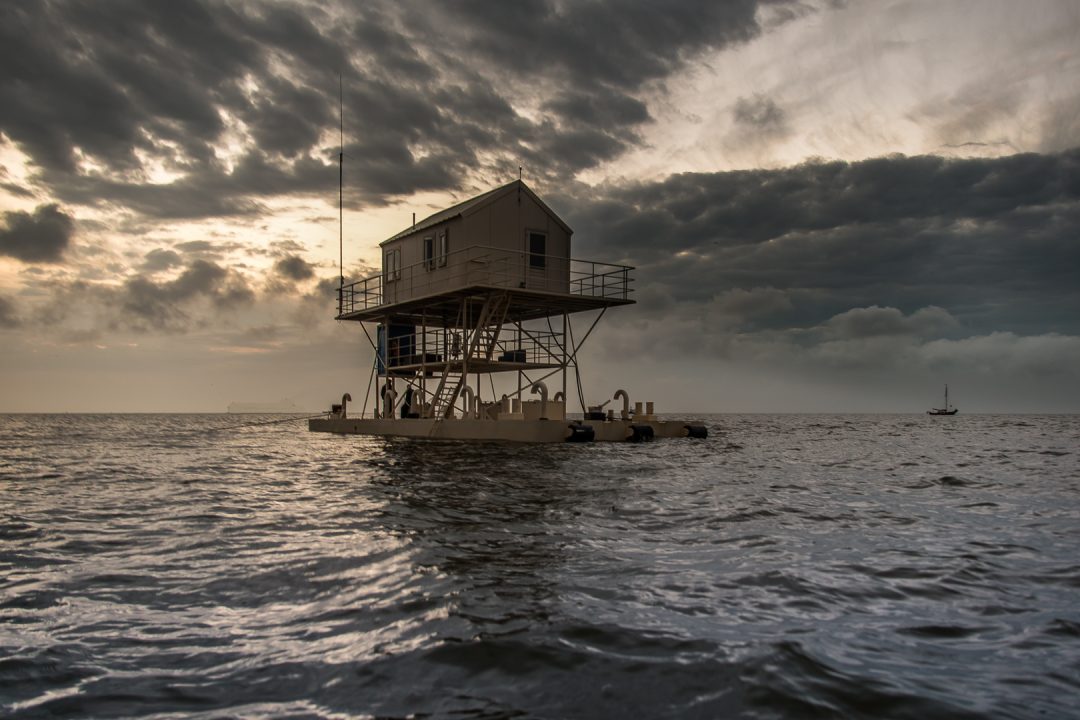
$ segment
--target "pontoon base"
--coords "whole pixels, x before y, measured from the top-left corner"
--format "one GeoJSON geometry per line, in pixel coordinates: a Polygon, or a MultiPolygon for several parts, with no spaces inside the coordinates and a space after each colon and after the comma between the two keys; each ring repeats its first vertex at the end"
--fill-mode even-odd
{"type": "Polygon", "coordinates": [[[565,420],[499,420],[457,419],[437,420],[429,418],[413,419],[321,418],[309,420],[309,431],[319,432],[448,440],[499,441],[544,443],[583,441],[587,434],[573,428],[592,427],[593,433],[592,440],[600,442],[634,442],[648,434],[634,430],[633,425],[651,427],[654,438],[706,437],[704,426],[677,421],[642,421],[616,420],[579,423],[565,420]]]}

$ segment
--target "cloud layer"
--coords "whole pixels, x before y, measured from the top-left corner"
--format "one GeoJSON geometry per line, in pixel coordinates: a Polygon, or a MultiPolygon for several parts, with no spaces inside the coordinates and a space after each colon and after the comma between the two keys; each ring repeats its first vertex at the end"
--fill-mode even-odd
{"type": "Polygon", "coordinates": [[[54,204],[39,206],[33,213],[18,211],[4,212],[0,221],[0,255],[6,255],[28,263],[38,262],[51,263],[59,261],[70,243],[74,228],[73,219],[54,204]]]}
{"type": "Polygon", "coordinates": [[[285,194],[329,194],[334,181],[339,72],[342,77],[352,202],[376,203],[422,191],[459,189],[488,174],[526,165],[540,178],[561,179],[625,152],[651,115],[639,97],[648,83],[660,82],[698,53],[751,39],[759,33],[756,0],[715,3],[633,4],[524,2],[503,6],[472,2],[433,6],[418,2],[343,3],[320,10],[300,3],[176,1],[159,5],[130,1],[105,6],[73,0],[49,0],[38,4],[8,4],[0,13],[0,58],[6,73],[0,88],[0,130],[33,161],[39,186],[66,203],[114,203],[157,218],[183,218],[253,214],[263,210],[260,199],[285,194]]]}
{"type": "MultiPolygon", "coordinates": [[[[1019,11],[998,5],[989,27],[1016,26],[1015,62],[994,72],[977,67],[982,17],[968,20],[959,5],[892,2],[880,10],[824,0],[683,0],[666,4],[529,0],[514,3],[339,0],[331,3],[189,0],[172,2],[46,0],[0,6],[0,329],[9,348],[7,377],[31,376],[51,352],[77,366],[93,351],[155,347],[140,363],[195,357],[298,357],[309,347],[355,346],[358,330],[331,321],[338,278],[335,219],[339,141],[345,153],[345,205],[366,227],[371,217],[446,206],[517,175],[518,169],[575,230],[575,256],[636,265],[638,306],[609,314],[590,352],[649,364],[642,383],[677,377],[707,388],[723,375],[754,383],[838,387],[864,376],[863,393],[901,376],[914,386],[946,373],[1029,382],[1030,396],[1074,381],[1080,325],[1080,149],[1073,61],[1056,50],[1080,18],[1065,2],[1047,5],[1058,22],[1018,26],[1019,11]],[[833,147],[861,147],[876,137],[874,153],[764,167],[779,147],[801,159],[829,137],[833,147]],[[674,164],[635,165],[635,156],[687,152],[703,171],[670,173],[674,164]],[[889,154],[913,125],[926,128],[933,154],[889,154]],[[931,28],[923,37],[861,36],[881,25],[931,28]],[[957,47],[969,47],[971,64],[956,65],[957,47]],[[855,128],[858,143],[835,137],[855,128]],[[1008,124],[1033,128],[1021,139],[1008,124]],[[339,137],[339,74],[344,127],[339,137]],[[962,15],[964,32],[948,29],[962,15]]],[[[347,279],[374,271],[355,262],[347,279]]],[[[116,360],[118,376],[136,359],[116,360]]]]}
{"type": "MultiPolygon", "coordinates": [[[[659,182],[618,185],[557,199],[574,220],[581,254],[620,259],[643,268],[639,292],[661,313],[672,303],[706,304],[726,292],[754,293],[771,308],[767,318],[746,295],[745,322],[778,326],[815,324],[853,307],[891,306],[909,313],[930,305],[947,309],[972,331],[1065,332],[1080,334],[1080,287],[1076,274],[1080,259],[1076,230],[1080,223],[1080,150],[1050,155],[1018,155],[995,159],[958,159],[893,156],[857,162],[814,162],[784,169],[677,175],[659,182]]],[[[724,315],[732,315],[734,297],[727,295],[724,315]]]]}

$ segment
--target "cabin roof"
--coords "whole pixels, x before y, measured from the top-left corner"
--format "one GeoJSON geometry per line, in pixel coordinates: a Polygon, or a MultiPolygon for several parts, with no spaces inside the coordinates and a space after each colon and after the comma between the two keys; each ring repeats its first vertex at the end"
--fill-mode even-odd
{"type": "Polygon", "coordinates": [[[526,193],[555,221],[569,234],[573,233],[572,229],[521,180],[516,180],[505,185],[486,192],[446,209],[433,214],[382,242],[380,246],[417,233],[459,216],[467,216],[493,203],[519,188],[526,193]]]}

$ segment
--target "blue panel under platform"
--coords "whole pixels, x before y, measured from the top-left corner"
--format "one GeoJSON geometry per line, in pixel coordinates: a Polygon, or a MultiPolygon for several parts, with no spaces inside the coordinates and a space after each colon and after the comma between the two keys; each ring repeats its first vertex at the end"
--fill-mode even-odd
{"type": "Polygon", "coordinates": [[[389,324],[389,333],[386,332],[387,327],[380,324],[377,328],[377,353],[378,375],[386,375],[387,365],[391,368],[408,363],[410,359],[416,355],[416,326],[409,324],[389,324]]]}

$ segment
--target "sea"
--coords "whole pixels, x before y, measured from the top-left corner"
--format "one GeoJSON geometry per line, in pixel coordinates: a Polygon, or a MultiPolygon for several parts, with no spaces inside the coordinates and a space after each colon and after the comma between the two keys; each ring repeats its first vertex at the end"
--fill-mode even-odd
{"type": "Polygon", "coordinates": [[[0,415],[0,718],[1080,718],[1080,415],[703,415],[710,437],[631,444],[512,444],[423,441],[309,433],[303,420],[282,416],[176,415],[0,415]]]}

